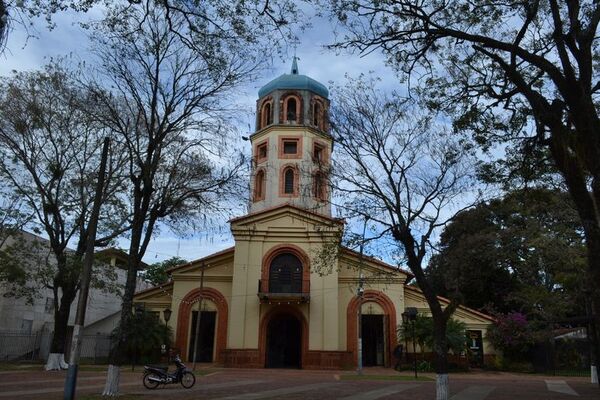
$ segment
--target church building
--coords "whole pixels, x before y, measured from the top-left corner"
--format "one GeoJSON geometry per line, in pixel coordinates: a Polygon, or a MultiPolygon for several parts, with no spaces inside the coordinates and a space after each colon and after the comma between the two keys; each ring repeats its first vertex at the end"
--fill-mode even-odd
{"type": "MultiPolygon", "coordinates": [[[[253,157],[252,162],[250,212],[229,221],[235,246],[172,269],[170,282],[137,293],[134,301],[165,319],[174,332],[174,344],[184,360],[192,361],[196,339],[199,344],[195,355],[198,362],[214,362],[223,366],[264,368],[281,367],[311,369],[354,369],[358,363],[359,327],[362,334],[362,362],[364,366],[394,366],[393,352],[399,340],[397,332],[406,308],[413,307],[423,314],[428,314],[427,303],[419,289],[407,284],[413,279],[410,272],[337,245],[345,220],[332,217],[330,201],[331,192],[327,178],[334,148],[328,125],[329,91],[324,85],[300,73],[295,57],[290,73],[279,76],[259,89],[256,113],[256,130],[250,137],[253,157]],[[196,321],[200,310],[200,325],[196,321]]],[[[485,338],[486,329],[493,321],[491,316],[460,306],[452,317],[466,323],[470,362],[479,366],[494,352],[485,338]]]]}

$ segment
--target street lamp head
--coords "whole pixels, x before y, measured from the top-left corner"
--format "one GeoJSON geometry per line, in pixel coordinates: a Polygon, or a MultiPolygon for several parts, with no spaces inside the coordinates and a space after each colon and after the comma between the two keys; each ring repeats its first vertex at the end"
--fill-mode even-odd
{"type": "Polygon", "coordinates": [[[418,313],[418,311],[416,307],[406,307],[404,313],[402,313],[403,322],[405,323],[409,321],[415,321],[417,317],[418,313]]]}
{"type": "Polygon", "coordinates": [[[357,294],[360,298],[361,297],[364,295],[364,291],[365,291],[364,287],[360,286],[359,286],[357,290],[357,294]]]}
{"type": "Polygon", "coordinates": [[[134,306],[135,313],[138,317],[142,315],[144,311],[144,304],[140,303],[136,303],[134,306]]]}
{"type": "Polygon", "coordinates": [[[168,322],[170,319],[172,312],[170,308],[165,308],[167,309],[163,310],[163,314],[165,322],[168,322]]]}

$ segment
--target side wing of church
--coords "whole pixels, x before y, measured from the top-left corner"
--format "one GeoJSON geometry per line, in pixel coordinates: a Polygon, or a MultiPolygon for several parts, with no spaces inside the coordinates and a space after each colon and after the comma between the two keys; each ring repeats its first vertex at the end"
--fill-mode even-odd
{"type": "MultiPolygon", "coordinates": [[[[229,221],[236,246],[172,269],[170,283],[137,293],[135,302],[163,317],[163,309],[173,310],[168,323],[175,333],[175,345],[185,360],[193,360],[195,340],[199,340],[195,361],[217,363],[233,367],[283,367],[313,369],[342,369],[356,367],[358,358],[359,306],[361,313],[363,366],[389,366],[394,364],[393,352],[398,342],[397,332],[405,307],[416,307],[423,315],[428,313],[427,303],[419,290],[405,284],[412,278],[410,273],[345,248],[323,251],[337,241],[345,221],[331,217],[330,190],[327,181],[333,145],[327,121],[329,104],[327,87],[300,73],[294,58],[291,74],[283,74],[260,89],[257,104],[256,132],[250,137],[253,153],[250,214],[229,221]],[[359,276],[363,277],[365,291],[361,300],[357,295],[359,276]],[[200,313],[200,330],[196,330],[199,309],[200,313]]],[[[461,306],[453,317],[466,323],[471,340],[470,345],[480,362],[494,351],[483,338],[493,318],[461,306]]]]}

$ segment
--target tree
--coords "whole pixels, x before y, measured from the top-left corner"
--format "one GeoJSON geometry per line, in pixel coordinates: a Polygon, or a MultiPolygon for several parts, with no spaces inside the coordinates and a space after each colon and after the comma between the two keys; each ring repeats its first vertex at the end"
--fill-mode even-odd
{"type": "Polygon", "coordinates": [[[433,320],[435,367],[437,373],[438,391],[447,391],[448,377],[446,326],[458,303],[456,297],[444,308],[424,271],[426,258],[431,249],[430,243],[438,232],[462,206],[467,207],[477,194],[472,192],[473,182],[469,151],[461,142],[445,134],[443,126],[434,124],[434,116],[421,116],[413,103],[397,94],[387,94],[375,89],[376,81],[363,77],[335,90],[336,95],[332,102],[331,118],[332,132],[337,150],[337,160],[333,172],[334,184],[344,200],[342,207],[355,215],[366,214],[370,221],[378,225],[380,235],[390,239],[401,251],[404,261],[413,274],[427,301],[433,320]]]}
{"type": "MultiPolygon", "coordinates": [[[[127,327],[131,318],[136,277],[150,241],[159,225],[184,226],[196,223],[204,214],[220,211],[221,200],[236,187],[239,170],[244,163],[244,159],[236,159],[227,165],[228,155],[224,150],[228,129],[226,101],[239,83],[252,77],[255,65],[237,52],[235,45],[228,47],[230,39],[198,35],[194,51],[170,27],[176,24],[187,24],[184,18],[168,18],[164,9],[148,1],[144,7],[133,9],[126,19],[113,20],[110,13],[104,24],[98,26],[94,38],[100,66],[98,81],[90,83],[98,103],[92,114],[119,137],[129,155],[127,194],[132,213],[132,221],[129,236],[128,275],[122,302],[121,325],[127,327]],[[220,166],[210,160],[220,160],[220,166]]],[[[122,334],[112,355],[104,395],[117,396],[120,358],[127,340],[122,334]]]]}
{"type": "Polygon", "coordinates": [[[188,261],[179,257],[175,256],[163,261],[152,264],[146,268],[143,272],[143,278],[147,281],[151,283],[156,286],[167,282],[169,279],[167,272],[168,269],[179,265],[187,263],[188,261]]]}
{"type": "MultiPolygon", "coordinates": [[[[600,90],[598,62],[598,25],[600,21],[600,3],[589,0],[564,1],[544,0],[495,2],[403,0],[373,2],[366,0],[331,0],[332,11],[347,29],[348,34],[336,47],[358,49],[361,53],[381,49],[404,78],[417,79],[418,90],[426,95],[431,109],[444,110],[450,115],[457,131],[470,132],[473,138],[485,148],[497,143],[516,142],[525,148],[547,149],[554,166],[562,176],[580,217],[587,247],[587,295],[592,301],[590,333],[596,360],[600,360],[600,231],[600,119],[598,113],[598,95],[600,90]]],[[[593,376],[598,373],[593,365],[593,376]]]]}
{"type": "MultiPolygon", "coordinates": [[[[400,340],[407,340],[414,341],[419,345],[422,355],[423,360],[424,358],[425,347],[433,348],[434,339],[433,330],[434,325],[432,318],[421,314],[418,314],[414,323],[414,338],[413,335],[413,330],[412,326],[413,322],[402,325],[398,331],[400,340]]],[[[452,351],[453,354],[459,354],[466,349],[466,324],[451,317],[447,323],[446,333],[447,351],[452,351]]]]}
{"type": "MultiPolygon", "coordinates": [[[[8,277],[7,281],[18,295],[42,287],[50,288],[54,294],[54,331],[47,368],[64,367],[63,354],[71,305],[79,288],[82,256],[85,250],[89,216],[93,200],[95,177],[100,156],[101,140],[107,132],[84,115],[81,107],[87,101],[86,92],[78,89],[69,72],[56,63],[51,63],[42,71],[17,74],[0,82],[0,173],[5,188],[14,197],[22,199],[21,212],[33,215],[32,225],[38,227],[48,236],[51,257],[46,249],[40,249],[16,235],[9,249],[5,248],[4,256],[12,259],[12,263],[21,276],[15,280],[8,277]],[[76,243],[72,252],[67,246],[72,242],[76,243]]],[[[127,216],[115,194],[120,185],[118,177],[121,164],[118,154],[113,152],[108,172],[107,185],[103,194],[103,201],[106,205],[101,216],[100,233],[96,245],[103,244],[122,233],[127,216]]]]}
{"type": "MultiPolygon", "coordinates": [[[[273,45],[280,39],[290,39],[292,35],[291,27],[299,24],[303,26],[305,20],[295,2],[288,0],[248,0],[232,2],[228,0],[218,0],[190,1],[184,2],[167,0],[153,1],[155,7],[160,7],[165,11],[171,32],[176,35],[187,45],[194,50],[197,42],[194,36],[208,34],[237,41],[242,49],[255,44],[257,38],[268,39],[273,45]],[[172,21],[184,19],[186,24],[175,23],[172,21]]],[[[112,10],[115,21],[129,18],[130,11],[148,10],[148,2],[140,0],[45,0],[0,0],[0,54],[2,54],[6,44],[10,30],[17,26],[24,28],[30,37],[35,35],[34,18],[44,17],[48,29],[55,28],[54,15],[68,10],[84,13],[98,5],[112,10]]],[[[265,47],[263,55],[275,49],[265,47]]]]}
{"type": "Polygon", "coordinates": [[[117,342],[122,335],[128,338],[126,345],[123,350],[126,351],[124,355],[128,362],[134,363],[138,361],[145,362],[157,362],[160,357],[159,351],[164,344],[167,349],[170,348],[172,337],[172,332],[171,328],[161,322],[157,315],[140,310],[136,312],[128,322],[127,326],[118,325],[111,334],[114,342],[117,342]]]}
{"type": "Polygon", "coordinates": [[[526,314],[530,320],[537,321],[545,325],[550,322],[582,315],[585,309],[585,299],[582,293],[585,286],[585,245],[579,218],[567,193],[541,188],[530,188],[512,192],[500,199],[495,199],[460,214],[442,233],[440,243],[440,253],[432,257],[427,272],[440,294],[447,296],[451,291],[462,295],[464,305],[475,308],[487,307],[488,311],[505,313],[516,311],[526,314]]]}
{"type": "Polygon", "coordinates": [[[494,323],[487,332],[487,339],[498,349],[502,351],[505,357],[515,361],[519,361],[526,357],[531,347],[535,341],[533,331],[525,315],[521,313],[514,312],[503,315],[496,315],[496,319],[494,323]]]}

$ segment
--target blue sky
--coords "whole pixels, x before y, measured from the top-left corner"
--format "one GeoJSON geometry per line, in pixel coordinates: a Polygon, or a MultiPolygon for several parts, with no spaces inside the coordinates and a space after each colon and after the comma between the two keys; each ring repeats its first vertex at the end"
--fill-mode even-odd
{"type": "MultiPolygon", "coordinates": [[[[100,12],[96,11],[91,14],[78,14],[71,12],[59,14],[55,17],[56,27],[49,32],[43,19],[34,21],[33,30],[37,37],[29,37],[23,26],[15,26],[9,37],[6,51],[0,58],[0,75],[7,76],[14,70],[34,70],[42,67],[50,58],[70,55],[77,60],[85,60],[89,58],[89,43],[85,32],[76,22],[99,16],[100,12]]],[[[349,54],[336,54],[323,48],[334,40],[333,28],[326,19],[314,16],[310,18],[313,26],[306,31],[297,33],[300,41],[295,52],[299,58],[299,71],[331,87],[332,83],[339,84],[343,83],[345,74],[356,76],[361,73],[373,72],[382,79],[382,85],[388,89],[398,84],[393,72],[385,66],[384,58],[378,52],[365,57],[349,54]]],[[[145,261],[151,263],[178,255],[183,258],[193,260],[233,245],[233,239],[229,233],[228,226],[220,225],[208,229],[204,232],[197,232],[190,237],[181,238],[166,229],[162,229],[149,246],[145,261]]],[[[248,134],[248,124],[253,128],[254,122],[253,112],[259,88],[281,74],[289,71],[294,50],[290,45],[284,59],[277,58],[265,60],[268,64],[268,71],[263,77],[240,89],[238,100],[238,107],[245,112],[238,127],[241,136],[248,134]]],[[[249,153],[249,143],[238,139],[235,143],[241,150],[249,153]]],[[[127,248],[127,240],[123,239],[119,243],[120,247],[127,248]]]]}

